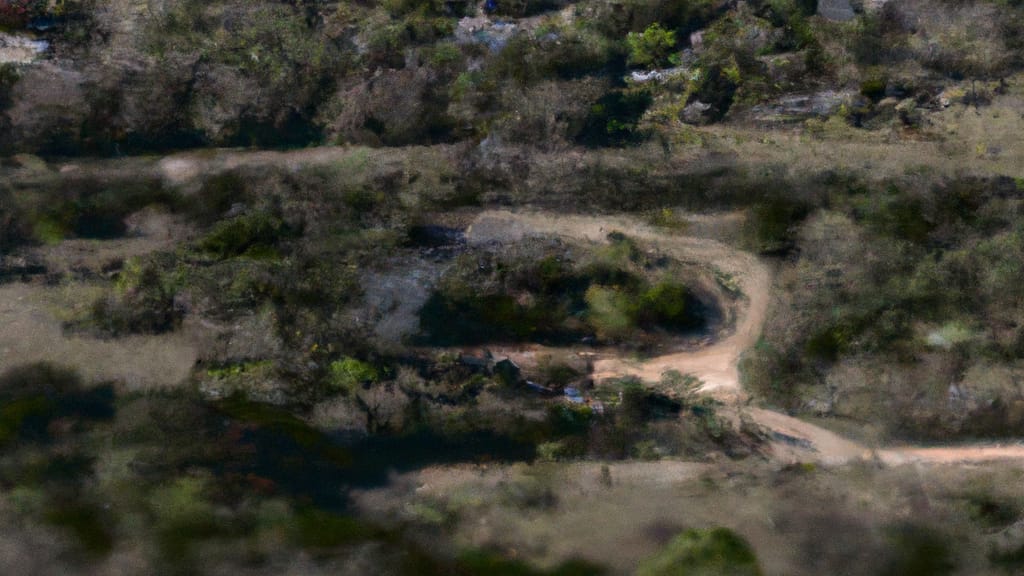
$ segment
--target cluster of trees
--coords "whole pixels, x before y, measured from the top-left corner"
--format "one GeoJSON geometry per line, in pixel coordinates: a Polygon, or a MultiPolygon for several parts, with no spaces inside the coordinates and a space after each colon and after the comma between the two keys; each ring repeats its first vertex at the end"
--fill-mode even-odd
{"type": "Polygon", "coordinates": [[[1017,361],[1021,351],[1021,318],[1017,286],[1023,272],[1016,259],[1021,250],[1020,191],[1014,179],[965,177],[931,184],[909,178],[885,183],[833,182],[838,187],[826,196],[827,209],[804,195],[801,210],[753,211],[761,227],[780,232],[765,248],[784,246],[795,259],[782,276],[782,289],[788,296],[757,350],[745,362],[749,385],[766,395],[793,408],[808,407],[878,424],[888,433],[905,436],[1000,435],[1017,428],[1022,421],[1017,361]],[[963,403],[951,400],[950,388],[966,390],[963,403]]]}
{"type": "Polygon", "coordinates": [[[568,342],[583,340],[639,345],[646,340],[645,333],[695,330],[704,325],[703,309],[696,296],[674,277],[683,272],[679,266],[646,253],[631,239],[619,233],[611,233],[607,246],[575,247],[556,243],[517,246],[515,253],[498,253],[486,250],[461,255],[421,313],[421,326],[430,342],[450,344],[507,341],[568,342]]]}
{"type": "MultiPolygon", "coordinates": [[[[725,119],[734,103],[747,107],[788,91],[813,88],[836,78],[834,72],[852,61],[865,81],[911,61],[925,68],[915,81],[922,94],[947,79],[999,78],[1020,66],[1015,42],[1023,20],[1018,7],[979,1],[960,6],[938,3],[898,7],[892,4],[849,25],[829,24],[813,19],[814,2],[767,0],[735,6],[717,1],[633,3],[614,0],[587,0],[575,3],[567,18],[555,11],[562,2],[531,2],[499,9],[541,15],[541,25],[506,31],[457,31],[459,18],[473,9],[468,2],[399,2],[343,4],[173,0],[152,11],[134,11],[109,0],[61,3],[62,13],[47,36],[62,59],[28,68],[0,65],[1,150],[60,154],[109,154],[212,145],[291,146],[337,142],[392,146],[482,139],[489,135],[542,147],[625,145],[648,138],[644,112],[680,119],[682,107],[697,102],[711,107],[697,122],[725,119]],[[679,65],[688,49],[687,73],[670,82],[628,86],[622,80],[629,69],[679,65]],[[1001,23],[980,32],[968,23],[983,20],[1001,23]],[[771,55],[786,55],[788,66],[771,65],[771,55]],[[691,34],[700,31],[698,44],[690,47],[691,34]]],[[[4,3],[8,10],[32,12],[38,3],[4,3]]]]}

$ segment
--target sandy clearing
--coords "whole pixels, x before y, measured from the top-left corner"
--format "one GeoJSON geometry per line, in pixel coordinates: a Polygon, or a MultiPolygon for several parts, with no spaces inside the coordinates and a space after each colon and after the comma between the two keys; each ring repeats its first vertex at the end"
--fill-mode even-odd
{"type": "Polygon", "coordinates": [[[112,381],[129,390],[136,390],[177,385],[188,377],[198,357],[199,345],[194,337],[185,331],[164,335],[139,335],[113,340],[107,340],[65,334],[60,321],[52,310],[56,308],[67,309],[62,305],[70,298],[63,288],[24,284],[0,285],[0,372],[20,364],[45,361],[69,366],[77,370],[86,381],[112,381]]]}

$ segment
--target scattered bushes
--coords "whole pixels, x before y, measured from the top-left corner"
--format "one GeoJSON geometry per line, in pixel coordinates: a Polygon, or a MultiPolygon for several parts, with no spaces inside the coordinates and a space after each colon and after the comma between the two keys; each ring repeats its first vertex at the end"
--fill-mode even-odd
{"type": "Polygon", "coordinates": [[[162,333],[175,329],[184,315],[184,310],[175,305],[174,297],[179,288],[178,279],[165,273],[162,264],[151,259],[129,259],[118,276],[113,291],[95,302],[85,327],[95,329],[104,334],[112,336],[140,333],[162,333]]]}
{"type": "Polygon", "coordinates": [[[708,311],[686,287],[669,278],[674,273],[682,273],[667,260],[657,263],[639,250],[633,241],[619,234],[612,234],[612,241],[578,262],[569,261],[562,249],[526,248],[524,254],[509,258],[492,253],[461,256],[461,263],[442,282],[441,286],[420,311],[422,335],[431,342],[452,344],[489,342],[505,340],[519,341],[564,342],[590,337],[613,342],[642,342],[645,331],[697,329],[706,322],[708,311]]]}

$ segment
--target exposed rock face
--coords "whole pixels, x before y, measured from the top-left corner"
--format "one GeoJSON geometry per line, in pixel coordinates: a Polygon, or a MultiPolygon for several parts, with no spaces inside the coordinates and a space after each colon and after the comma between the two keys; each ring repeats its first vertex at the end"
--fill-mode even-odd
{"type": "Polygon", "coordinates": [[[818,14],[823,17],[831,20],[842,21],[848,21],[855,18],[855,13],[849,0],[819,0],[818,5],[818,14]]]}
{"type": "Polygon", "coordinates": [[[703,103],[698,100],[691,103],[685,107],[682,113],[682,120],[687,123],[692,124],[702,124],[706,123],[710,120],[708,116],[709,112],[712,108],[710,104],[703,103]]]}
{"type": "Polygon", "coordinates": [[[799,120],[811,117],[824,117],[831,116],[845,103],[853,99],[854,93],[829,90],[819,92],[808,94],[797,94],[785,96],[773,102],[756,106],[751,109],[751,114],[757,121],[788,121],[799,120]]]}
{"type": "Polygon", "coordinates": [[[78,140],[82,123],[88,110],[86,103],[85,78],[83,74],[46,63],[41,63],[29,68],[14,87],[11,99],[15,104],[5,112],[11,127],[7,134],[0,134],[0,144],[8,139],[20,143],[26,148],[60,148],[78,140]]]}
{"type": "Polygon", "coordinates": [[[460,20],[455,31],[455,41],[460,44],[470,44],[477,43],[485,45],[493,52],[500,51],[516,32],[518,28],[517,24],[511,22],[495,21],[483,16],[479,17],[466,17],[460,20]]]}

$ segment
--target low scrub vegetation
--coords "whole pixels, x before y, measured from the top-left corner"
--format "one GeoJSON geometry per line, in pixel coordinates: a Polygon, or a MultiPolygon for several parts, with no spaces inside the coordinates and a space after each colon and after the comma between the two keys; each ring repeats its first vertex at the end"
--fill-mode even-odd
{"type": "Polygon", "coordinates": [[[558,244],[522,246],[513,258],[491,252],[464,254],[421,312],[421,327],[429,341],[453,344],[509,341],[566,342],[596,339],[603,342],[643,342],[643,332],[699,330],[707,321],[702,315],[708,305],[699,302],[692,292],[672,278],[678,269],[665,258],[652,257],[641,251],[635,242],[621,234],[612,234],[607,245],[599,247],[575,247],[558,244]]]}

